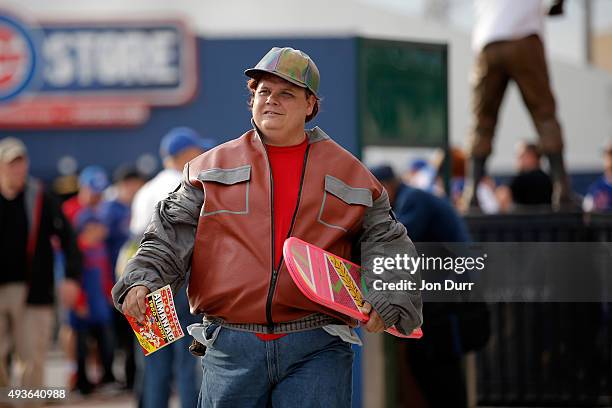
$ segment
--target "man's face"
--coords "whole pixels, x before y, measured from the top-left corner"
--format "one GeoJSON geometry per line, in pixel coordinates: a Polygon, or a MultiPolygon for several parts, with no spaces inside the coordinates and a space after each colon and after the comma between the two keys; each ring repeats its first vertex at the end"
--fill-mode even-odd
{"type": "Polygon", "coordinates": [[[27,157],[18,157],[8,163],[0,163],[0,176],[7,185],[16,190],[21,190],[24,188],[28,175],[29,163],[27,157]]]}
{"type": "Polygon", "coordinates": [[[519,171],[530,171],[539,168],[539,159],[537,155],[533,152],[527,148],[520,146],[517,157],[517,166],[519,171]]]}
{"type": "Polygon", "coordinates": [[[306,117],[312,113],[315,101],[315,97],[311,94],[307,99],[305,89],[291,83],[275,76],[265,76],[259,82],[253,98],[253,118],[256,124],[264,133],[269,132],[275,132],[291,134],[298,131],[302,131],[304,127],[306,117]]]}

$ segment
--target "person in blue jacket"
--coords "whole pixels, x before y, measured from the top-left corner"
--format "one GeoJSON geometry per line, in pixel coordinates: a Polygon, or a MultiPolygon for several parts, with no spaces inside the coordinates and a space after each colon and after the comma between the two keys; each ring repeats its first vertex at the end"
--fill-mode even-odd
{"type": "MultiPolygon", "coordinates": [[[[424,306],[424,317],[423,330],[426,335],[417,342],[404,342],[411,372],[421,393],[420,398],[410,395],[410,401],[425,399],[429,408],[467,408],[467,398],[462,366],[462,356],[470,347],[466,339],[462,338],[457,322],[458,317],[465,308],[465,304],[428,302],[424,306]]],[[[402,183],[389,165],[381,165],[370,169],[387,190],[392,208],[397,218],[405,227],[418,248],[418,243],[451,242],[469,242],[470,236],[467,227],[451,204],[446,200],[426,191],[402,183]]],[[[476,306],[480,316],[487,316],[486,306],[476,306]]],[[[482,325],[485,331],[484,338],[488,337],[487,325],[482,325]]]]}

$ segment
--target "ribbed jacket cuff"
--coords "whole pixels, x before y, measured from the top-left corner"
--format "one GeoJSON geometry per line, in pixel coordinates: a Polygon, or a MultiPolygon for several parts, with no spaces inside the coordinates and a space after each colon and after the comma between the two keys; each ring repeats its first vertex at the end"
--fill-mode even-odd
{"type": "Polygon", "coordinates": [[[377,312],[384,322],[386,329],[396,324],[399,319],[399,311],[391,305],[384,293],[376,292],[368,295],[365,300],[372,305],[373,309],[377,312]]]}

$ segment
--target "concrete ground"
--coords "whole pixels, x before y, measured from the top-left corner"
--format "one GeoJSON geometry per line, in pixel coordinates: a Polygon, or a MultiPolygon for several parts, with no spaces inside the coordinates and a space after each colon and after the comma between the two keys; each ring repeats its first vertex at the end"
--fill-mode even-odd
{"type": "MultiPolygon", "coordinates": [[[[53,407],[61,407],[108,408],[125,408],[137,406],[134,396],[131,392],[127,392],[116,387],[107,387],[107,388],[95,391],[91,395],[83,396],[76,392],[70,392],[68,389],[68,396],[65,400],[48,402],[46,406],[53,407]]],[[[45,381],[48,387],[55,387],[66,388],[71,371],[71,365],[65,358],[62,352],[58,350],[51,351],[47,359],[45,377],[45,381]]],[[[170,404],[170,408],[178,408],[180,404],[177,398],[173,397],[170,404]]]]}

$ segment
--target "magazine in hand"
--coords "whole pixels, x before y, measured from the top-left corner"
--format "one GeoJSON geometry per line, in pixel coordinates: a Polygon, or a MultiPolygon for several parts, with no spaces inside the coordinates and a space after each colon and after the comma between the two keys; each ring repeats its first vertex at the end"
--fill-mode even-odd
{"type": "Polygon", "coordinates": [[[175,307],[171,287],[168,285],[154,292],[148,294],[146,298],[147,302],[147,308],[145,313],[144,324],[139,323],[134,317],[126,315],[127,319],[136,335],[145,355],[146,356],[175,341],[183,337],[184,334],[179,321],[175,307]]]}

